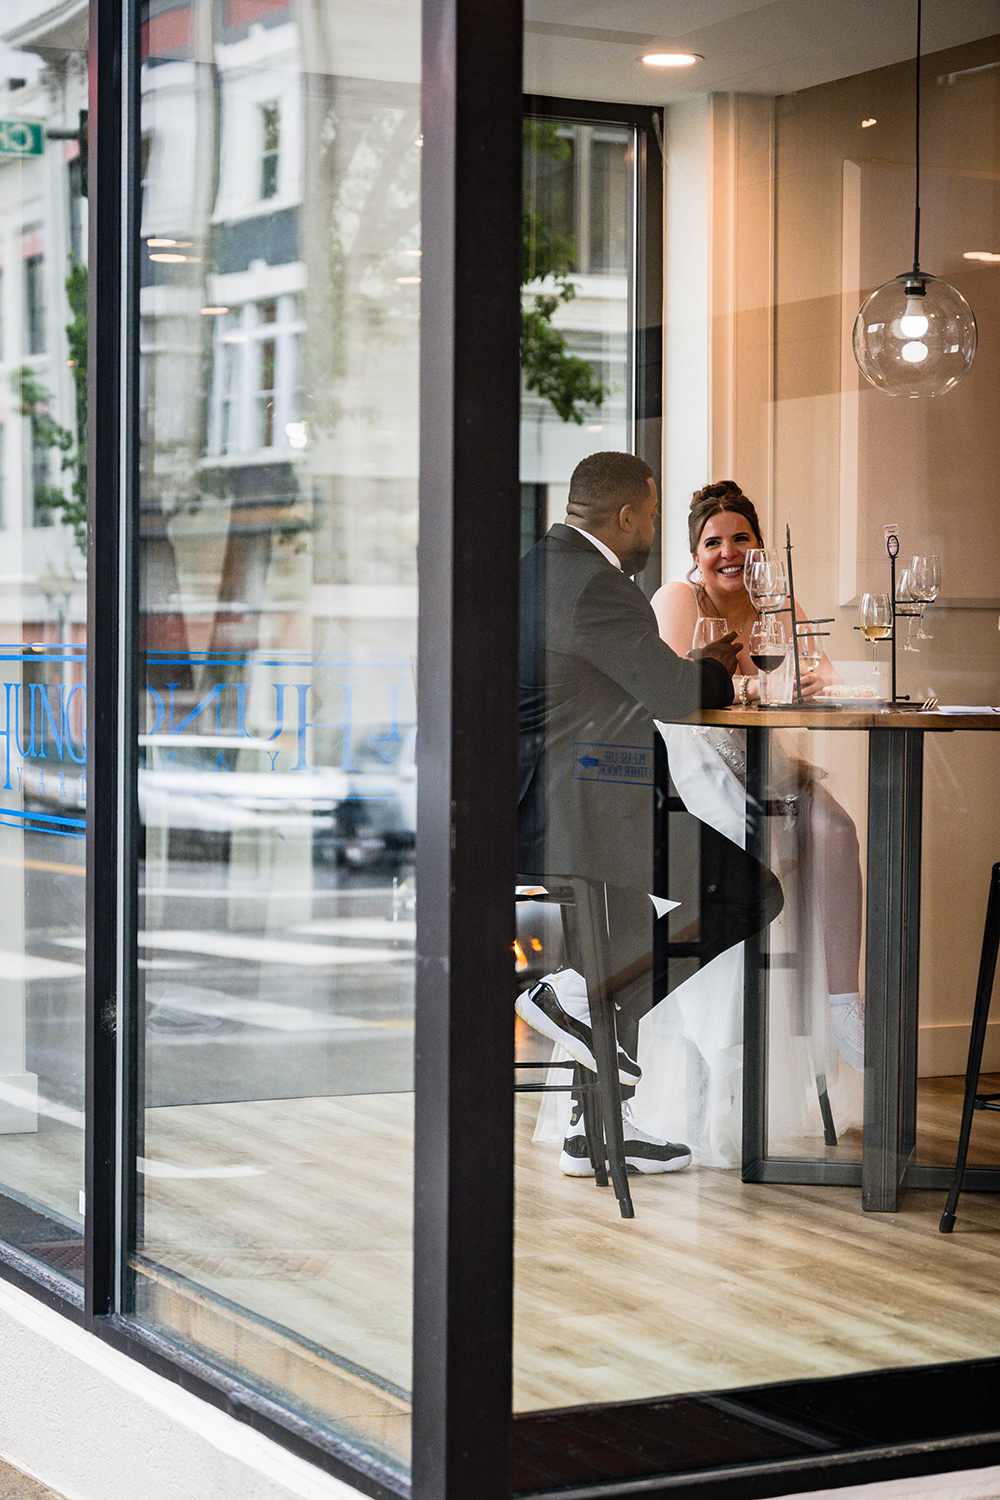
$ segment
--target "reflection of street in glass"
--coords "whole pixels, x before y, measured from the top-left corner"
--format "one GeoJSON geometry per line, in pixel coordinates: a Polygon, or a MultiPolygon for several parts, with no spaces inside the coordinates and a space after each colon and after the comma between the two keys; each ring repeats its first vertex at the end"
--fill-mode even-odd
{"type": "MultiPolygon", "coordinates": [[[[412,964],[415,935],[412,876],[373,871],[362,876],[318,868],[310,886],[271,893],[269,923],[251,931],[229,929],[232,906],[257,900],[257,892],[231,884],[229,867],[221,862],[186,860],[172,864],[167,882],[147,886],[140,870],[140,896],[147,905],[155,897],[164,922],[139,934],[139,960],[145,995],[149,1104],[360,1093],[409,1088],[412,1068],[412,964]]],[[[83,842],[59,840],[57,853],[80,856],[52,860],[53,839],[30,834],[26,872],[32,889],[31,924],[20,964],[29,994],[29,1068],[38,1073],[40,1094],[62,1106],[83,1109],[83,1079],[78,1066],[83,1030],[83,842]]]]}
{"type": "Polygon", "coordinates": [[[399,912],[399,882],[373,871],[362,878],[326,867],[315,869],[310,882],[269,892],[266,921],[250,928],[242,925],[260,897],[253,887],[242,889],[235,871],[222,862],[174,861],[167,881],[144,889],[148,907],[153,896],[163,920],[140,931],[140,958],[145,968],[147,1103],[158,1104],[397,1091],[412,1088],[412,967],[415,931],[413,910],[399,912]]]}

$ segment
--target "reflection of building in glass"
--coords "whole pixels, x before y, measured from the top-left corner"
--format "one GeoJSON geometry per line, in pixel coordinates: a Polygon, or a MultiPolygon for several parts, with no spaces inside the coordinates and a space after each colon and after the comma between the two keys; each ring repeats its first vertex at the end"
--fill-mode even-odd
{"type": "MultiPolygon", "coordinates": [[[[81,470],[84,412],[78,408],[69,325],[73,320],[67,284],[72,265],[84,257],[86,205],[82,150],[87,106],[86,75],[87,7],[83,0],[55,7],[39,2],[5,8],[0,19],[7,71],[20,70],[24,76],[0,79],[0,242],[0,533],[5,563],[0,572],[0,640],[83,642],[84,634],[83,555],[65,521],[64,506],[73,502],[73,486],[81,470]]],[[[53,662],[53,682],[63,675],[53,662]]]]}
{"type": "MultiPolygon", "coordinates": [[[[231,0],[211,12],[218,90],[202,92],[188,5],[152,14],[143,34],[141,318],[142,496],[146,637],[150,649],[310,650],[340,658],[340,680],[317,683],[316,752],[339,761],[355,724],[386,717],[391,708],[366,665],[410,660],[415,648],[416,390],[410,355],[419,306],[418,149],[415,89],[397,84],[398,101],[373,111],[368,87],[330,72],[299,73],[302,48],[325,47],[315,5],[293,12],[278,0],[247,6],[231,0]]],[[[197,669],[181,689],[193,702],[212,680],[197,669]]],[[[268,686],[248,681],[252,706],[268,686]]],[[[412,692],[409,668],[396,691],[412,692]]]]}

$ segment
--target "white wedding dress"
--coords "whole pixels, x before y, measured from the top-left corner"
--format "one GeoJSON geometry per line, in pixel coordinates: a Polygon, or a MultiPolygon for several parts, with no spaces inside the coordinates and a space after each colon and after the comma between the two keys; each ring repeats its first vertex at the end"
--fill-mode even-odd
{"type": "MultiPolygon", "coordinates": [[[[816,1078],[825,1078],[838,1135],[861,1122],[862,1077],[839,1059],[830,1024],[823,945],[807,873],[799,870],[794,816],[798,798],[809,795],[808,776],[771,735],[771,800],[787,800],[787,812],[770,820],[771,866],[783,886],[786,905],[768,932],[771,955],[790,954],[790,965],[770,967],[768,1022],[768,1141],[771,1154],[816,1155],[824,1143],[816,1078]]],[[[696,1163],[720,1167],[738,1167],[741,1158],[744,951],[741,943],[723,953],[670,993],[640,1022],[638,1059],[644,1073],[632,1102],[637,1125],[657,1137],[689,1143],[696,1163]]],[[[746,841],[745,740],[740,730],[661,724],[674,783],[688,810],[742,847],[746,841]]],[[[535,1141],[561,1142],[569,1125],[570,1095],[544,1094],[534,1134],[535,1141]]],[[[551,1082],[565,1082],[565,1074],[553,1069],[551,1082]]]]}

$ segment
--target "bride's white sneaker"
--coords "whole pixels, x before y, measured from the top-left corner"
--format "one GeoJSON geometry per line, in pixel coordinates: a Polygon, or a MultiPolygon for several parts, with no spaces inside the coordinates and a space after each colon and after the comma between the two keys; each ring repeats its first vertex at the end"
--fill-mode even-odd
{"type": "Polygon", "coordinates": [[[851,1068],[862,1072],[864,1068],[864,1006],[859,994],[830,996],[830,1012],[835,1042],[840,1055],[851,1068]]]}

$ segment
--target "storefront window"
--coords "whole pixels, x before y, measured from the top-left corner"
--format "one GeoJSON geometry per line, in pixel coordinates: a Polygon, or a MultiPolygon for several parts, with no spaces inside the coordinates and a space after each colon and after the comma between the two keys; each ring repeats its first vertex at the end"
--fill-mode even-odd
{"type": "Polygon", "coordinates": [[[86,271],[76,227],[86,216],[79,164],[84,143],[80,122],[87,103],[87,7],[78,7],[69,23],[35,31],[26,51],[4,51],[5,70],[22,76],[0,79],[0,329],[0,526],[3,689],[0,698],[0,909],[3,913],[0,967],[0,1238],[44,1272],[75,1284],[83,1278],[84,1168],[84,1000],[86,567],[82,516],[86,466],[86,271]]]}
{"type": "Polygon", "coordinates": [[[141,222],[143,422],[140,565],[145,656],[140,722],[142,1097],[135,1238],[129,1249],[134,1316],[399,1468],[409,1465],[414,936],[417,373],[420,255],[419,6],[367,8],[352,19],[319,0],[290,9],[274,5],[217,7],[209,62],[161,44],[152,11],[142,63],[142,134],[148,146],[141,222]]]}

